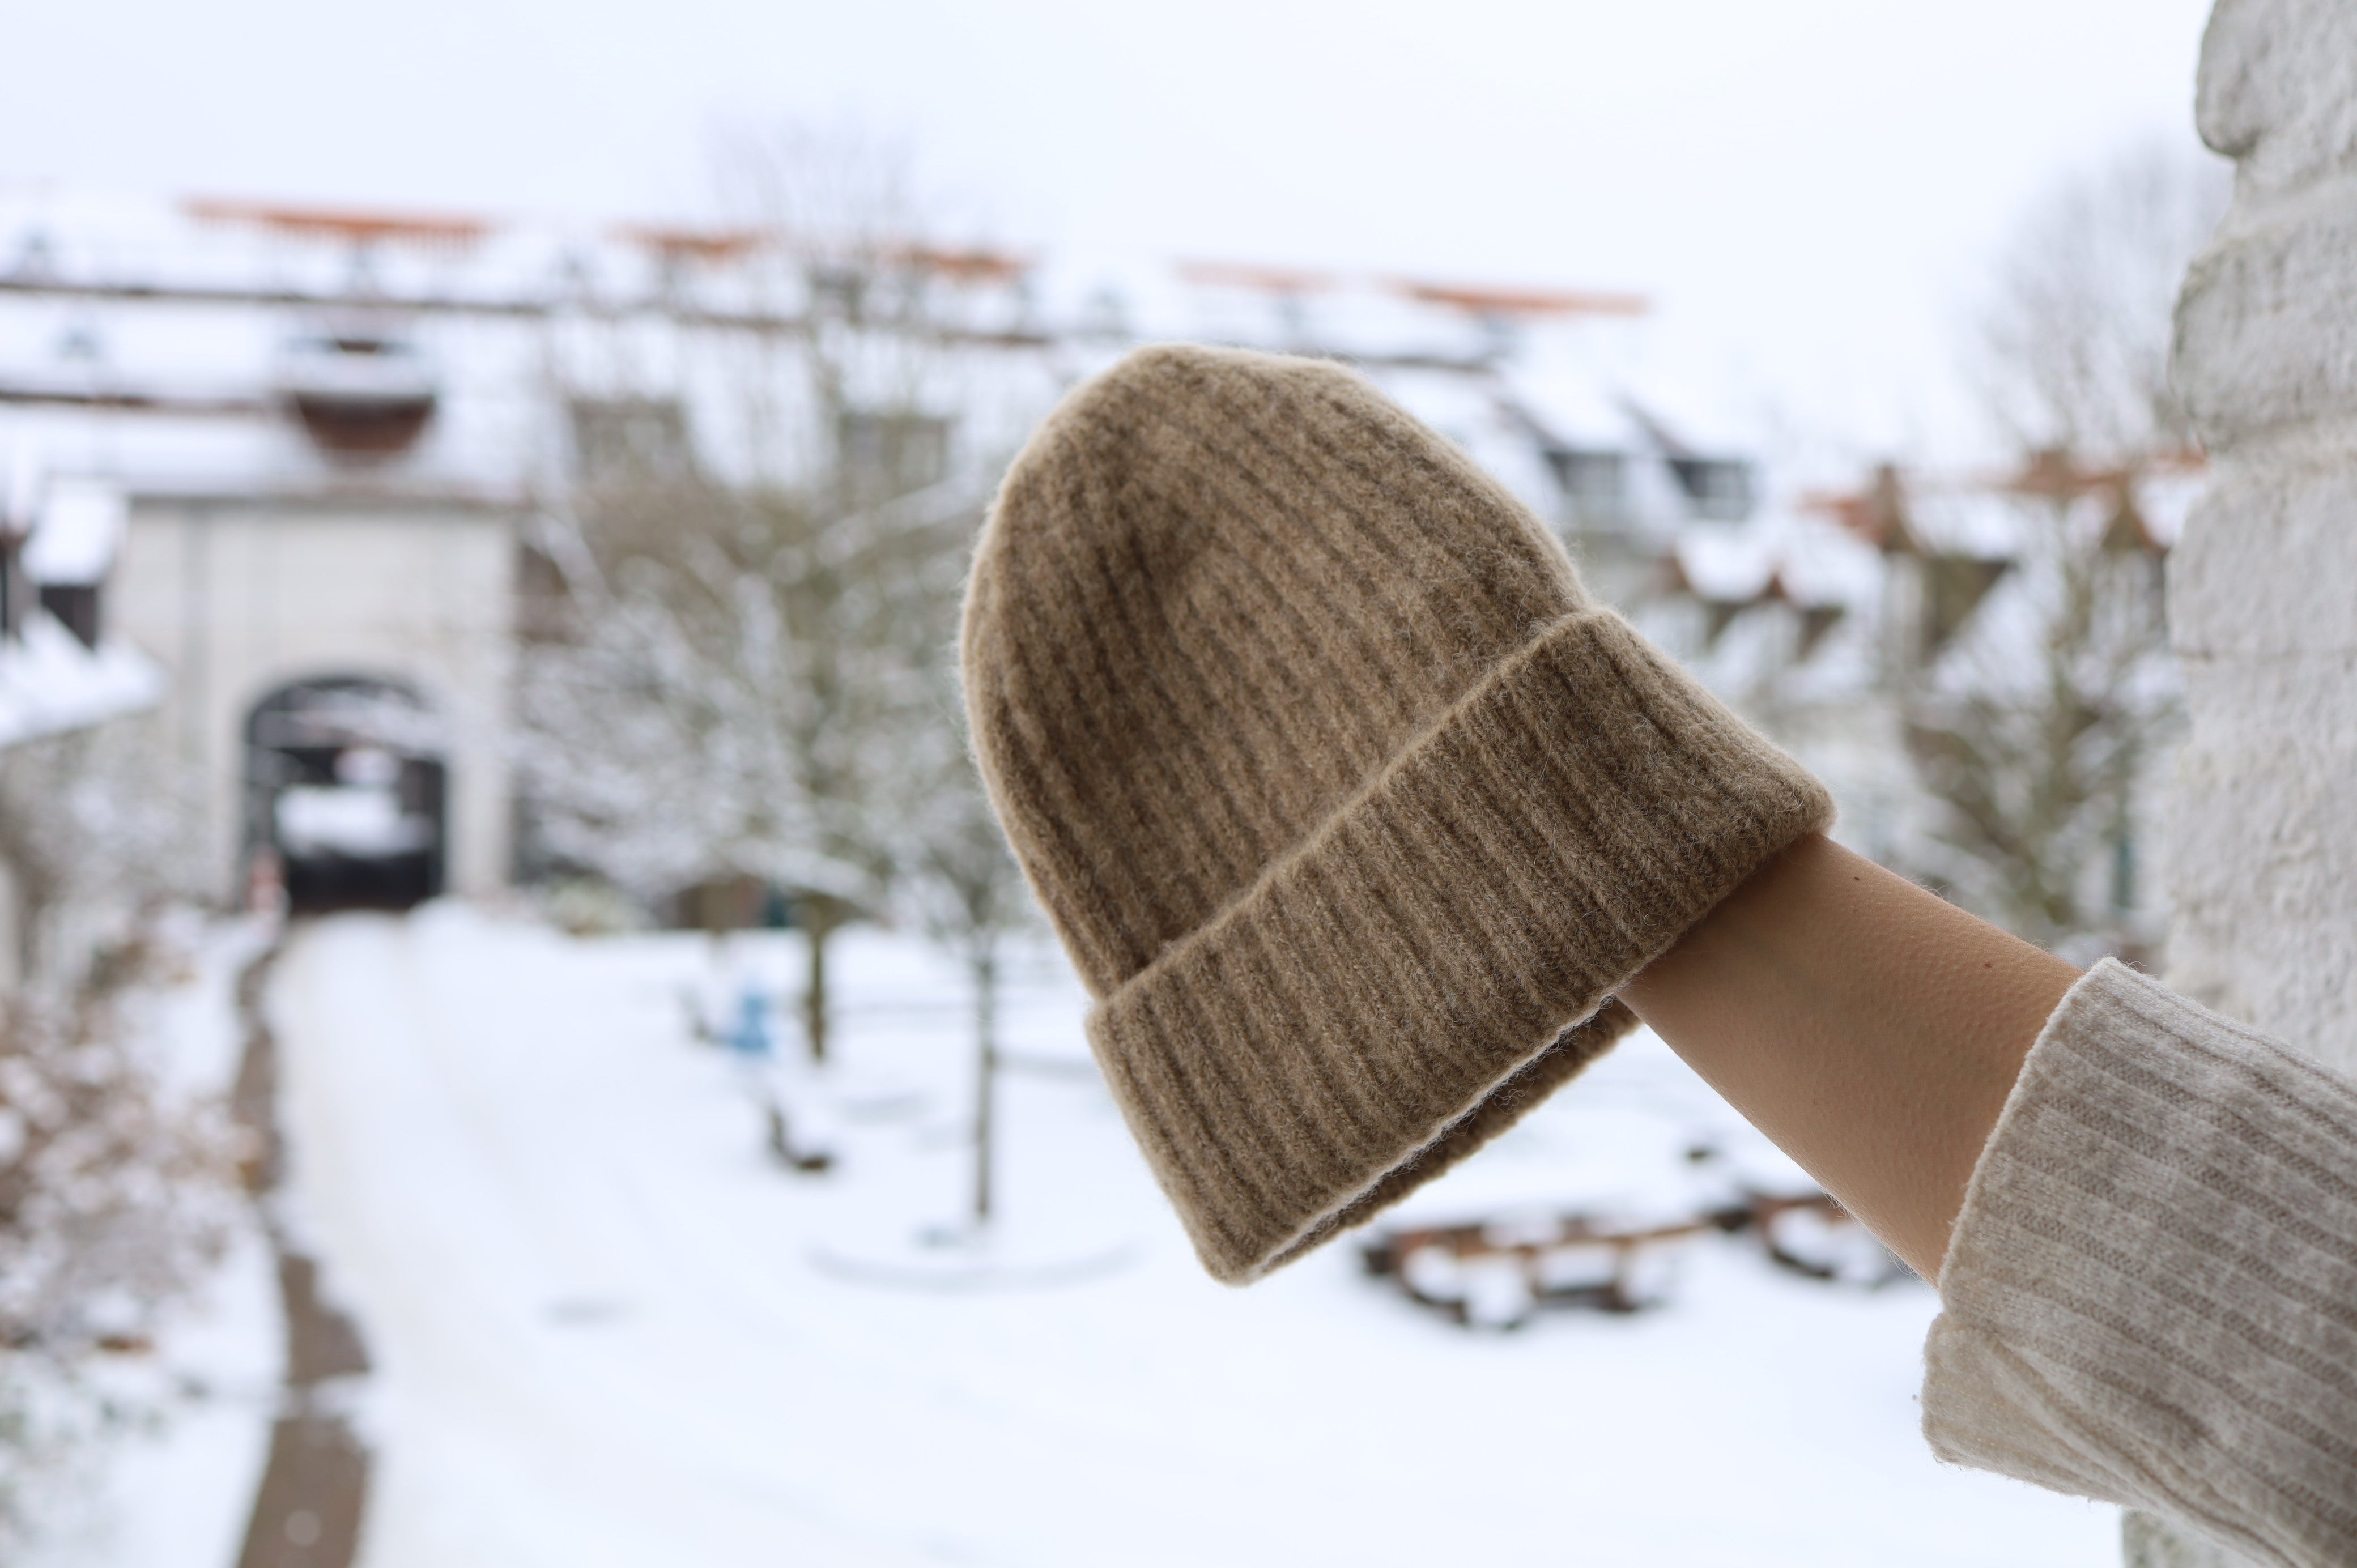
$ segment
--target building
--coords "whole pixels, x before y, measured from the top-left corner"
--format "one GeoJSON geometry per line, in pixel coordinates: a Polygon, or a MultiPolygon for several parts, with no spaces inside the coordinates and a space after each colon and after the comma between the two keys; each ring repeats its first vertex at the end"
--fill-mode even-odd
{"type": "MultiPolygon", "coordinates": [[[[40,197],[0,203],[0,436],[38,550],[76,506],[111,510],[121,538],[101,574],[43,575],[38,591],[145,651],[167,677],[159,720],[187,779],[217,898],[242,897],[253,879],[283,880],[298,901],[409,903],[440,892],[485,893],[509,878],[516,835],[506,724],[522,594],[535,576],[534,527],[586,480],[623,463],[680,463],[741,475],[792,471],[817,459],[741,426],[749,380],[782,391],[824,299],[773,303],[774,274],[748,268],[743,237],[642,229],[579,233],[454,218],[199,201],[173,207],[40,197]]],[[[846,447],[889,446],[899,467],[944,474],[990,432],[925,414],[923,387],[869,417],[853,409],[836,434],[846,447]]],[[[998,321],[946,323],[926,324],[972,360],[1036,360],[1049,340],[998,321]]],[[[962,296],[1005,296],[1020,266],[984,254],[931,253],[914,263],[962,296]]]]}
{"type": "MultiPolygon", "coordinates": [[[[565,573],[557,549],[570,508],[617,475],[694,475],[735,484],[846,482],[845,506],[935,488],[972,509],[1060,391],[1146,338],[1189,338],[1348,359],[1512,489],[1566,537],[1590,585],[1822,771],[1844,804],[1844,834],[1876,858],[1906,865],[1933,816],[1907,753],[1908,703],[2021,592],[2019,505],[2054,475],[1948,480],[1886,473],[1852,494],[1796,493],[1731,431],[1639,372],[1644,300],[1625,295],[1494,288],[1195,261],[1052,310],[1033,262],[990,249],[810,240],[757,229],[599,228],[214,201],[172,205],[0,197],[0,444],[31,525],[27,564],[53,618],[144,650],[167,677],[158,719],[186,779],[216,898],[282,880],[298,902],[410,902],[442,892],[485,893],[513,875],[528,803],[515,799],[509,715],[518,646],[565,573]],[[120,548],[64,547],[101,515],[120,548]]],[[[2180,475],[2069,477],[2070,505],[2111,499],[2145,560],[2158,559],[2185,506],[2180,475]]],[[[2134,918],[2149,925],[2148,897],[2126,875],[2134,918]]]]}

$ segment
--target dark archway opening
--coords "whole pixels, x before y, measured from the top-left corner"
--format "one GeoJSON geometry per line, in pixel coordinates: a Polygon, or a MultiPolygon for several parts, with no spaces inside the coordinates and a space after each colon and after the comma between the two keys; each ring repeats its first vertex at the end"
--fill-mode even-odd
{"type": "Polygon", "coordinates": [[[405,909],[442,893],[447,853],[447,775],[441,725],[417,693],[399,683],[364,677],[330,677],[284,686],[257,703],[246,724],[246,839],[250,865],[282,881],[290,908],[303,913],[360,908],[405,909]]]}

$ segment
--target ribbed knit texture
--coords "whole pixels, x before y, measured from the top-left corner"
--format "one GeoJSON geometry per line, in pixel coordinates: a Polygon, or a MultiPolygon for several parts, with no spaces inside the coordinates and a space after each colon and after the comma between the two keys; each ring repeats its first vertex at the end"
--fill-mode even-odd
{"type": "Polygon", "coordinates": [[[1502,1129],[1630,1026],[1611,993],[1777,850],[1831,817],[1822,788],[1584,594],[1561,546],[1512,497],[1353,374],[1329,364],[1229,350],[1143,349],[1070,397],[1012,468],[978,550],[964,626],[964,674],[977,755],[1009,840],[1092,993],[1090,1037],[1133,1130],[1213,1274],[1248,1280],[1404,1195],[1502,1129]]]}
{"type": "Polygon", "coordinates": [[[2107,961],[2075,985],[2039,1037],[1973,1177],[1940,1282],[1943,1311],[1929,1336],[1923,1403],[1925,1434],[1942,1457],[2175,1518],[2261,1563],[2309,1565],[2357,1563],[2357,1085],[2107,961]]]}

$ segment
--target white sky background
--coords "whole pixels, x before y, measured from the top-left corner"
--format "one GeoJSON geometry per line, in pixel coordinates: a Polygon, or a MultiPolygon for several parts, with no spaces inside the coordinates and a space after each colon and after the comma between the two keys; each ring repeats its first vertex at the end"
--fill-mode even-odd
{"type": "Polygon", "coordinates": [[[1188,255],[1501,283],[1640,289],[1656,299],[1655,359],[1706,398],[1773,415],[1819,455],[1956,449],[1968,439],[1957,345],[1979,271],[2023,207],[2061,176],[2144,135],[2190,133],[2193,67],[2208,0],[1986,0],[1938,6],[1899,0],[1189,0],[1184,6],[1103,1],[424,0],[361,6],[307,0],[0,0],[0,182],[574,214],[689,214],[710,208],[710,155],[719,127],[791,117],[860,124],[911,144],[968,232],[1046,256],[1071,295],[1108,272],[1188,255]]]}

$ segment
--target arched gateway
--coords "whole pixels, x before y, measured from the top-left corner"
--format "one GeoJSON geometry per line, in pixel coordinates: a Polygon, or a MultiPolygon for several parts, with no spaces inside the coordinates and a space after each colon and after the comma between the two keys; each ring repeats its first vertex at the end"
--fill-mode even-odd
{"type": "Polygon", "coordinates": [[[407,908],[444,891],[448,846],[446,742],[437,717],[417,693],[404,683],[360,676],[335,676],[284,685],[257,703],[246,722],[244,764],[245,842],[249,866],[281,878],[291,908],[299,911],[361,907],[407,908]]]}
{"type": "Polygon", "coordinates": [[[190,789],[192,813],[221,898],[242,899],[257,869],[278,871],[298,907],[405,906],[443,893],[476,897],[500,886],[508,875],[512,809],[503,727],[513,668],[518,510],[466,495],[394,485],[388,477],[369,485],[263,493],[130,491],[127,536],[115,577],[118,626],[168,671],[160,725],[190,789]]]}

